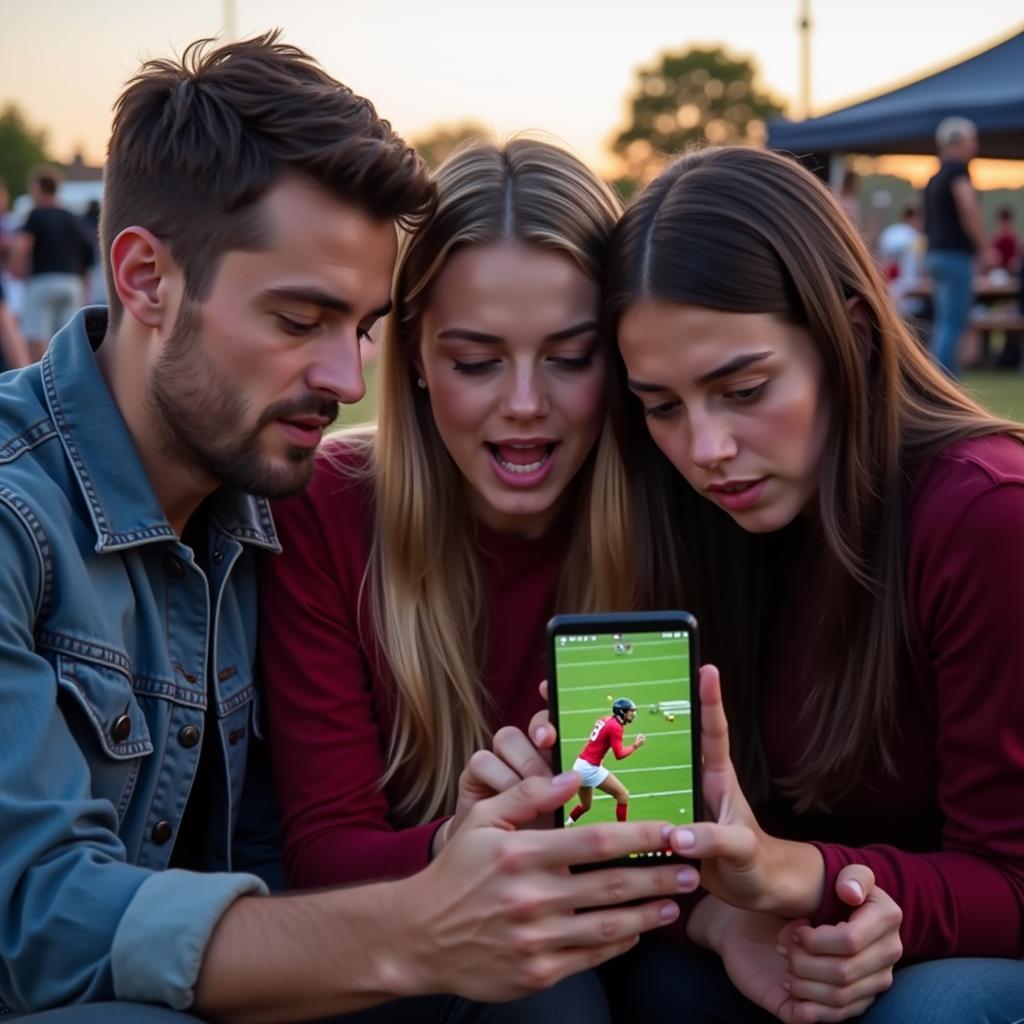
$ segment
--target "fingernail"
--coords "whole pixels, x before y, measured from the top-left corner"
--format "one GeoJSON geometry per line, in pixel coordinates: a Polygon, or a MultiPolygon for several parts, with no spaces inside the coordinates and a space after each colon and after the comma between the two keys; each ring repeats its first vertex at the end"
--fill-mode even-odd
{"type": "Polygon", "coordinates": [[[671,844],[671,839],[676,827],[669,825],[662,826],[661,834],[661,838],[666,847],[671,844]]]}
{"type": "Polygon", "coordinates": [[[683,849],[687,849],[696,844],[696,836],[690,829],[676,829],[674,835],[674,841],[676,846],[683,849]]]}
{"type": "Polygon", "coordinates": [[[855,892],[856,896],[859,900],[863,900],[865,895],[863,888],[859,882],[855,880],[850,880],[848,884],[855,892]]]}
{"type": "Polygon", "coordinates": [[[689,890],[696,886],[699,880],[698,872],[693,867],[685,866],[678,870],[676,876],[678,886],[683,889],[689,890]]]}
{"type": "Polygon", "coordinates": [[[568,771],[553,777],[550,781],[552,786],[557,788],[565,785],[576,779],[576,772],[568,771]]]}
{"type": "Polygon", "coordinates": [[[659,909],[659,918],[664,922],[669,922],[675,920],[679,915],[679,907],[674,903],[664,903],[659,909]]]}
{"type": "Polygon", "coordinates": [[[535,731],[534,738],[537,743],[542,742],[548,734],[548,730],[546,726],[539,726],[535,731]]]}

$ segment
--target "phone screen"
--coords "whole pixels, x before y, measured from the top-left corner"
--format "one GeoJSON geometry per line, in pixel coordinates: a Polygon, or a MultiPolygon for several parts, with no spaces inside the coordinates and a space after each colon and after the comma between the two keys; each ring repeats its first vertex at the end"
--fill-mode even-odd
{"type": "Polygon", "coordinates": [[[675,823],[694,823],[700,803],[694,766],[699,764],[699,716],[694,710],[696,661],[695,624],[692,617],[676,612],[677,620],[657,623],[616,619],[612,625],[600,620],[605,617],[562,616],[552,622],[549,639],[554,698],[550,701],[558,732],[560,770],[576,770],[584,779],[579,793],[562,810],[563,825],[622,820],[662,819],[675,823]]]}

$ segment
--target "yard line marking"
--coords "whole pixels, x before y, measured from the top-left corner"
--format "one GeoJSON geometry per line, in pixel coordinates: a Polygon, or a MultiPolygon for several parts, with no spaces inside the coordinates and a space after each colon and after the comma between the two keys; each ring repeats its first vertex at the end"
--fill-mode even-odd
{"type": "MultiPolygon", "coordinates": [[[[644,734],[649,737],[656,736],[687,735],[691,733],[691,729],[683,729],[679,730],[647,730],[644,734]]],[[[564,744],[571,744],[575,745],[589,741],[589,735],[578,737],[563,737],[561,741],[564,744]]]]}
{"type": "Polygon", "coordinates": [[[617,689],[624,690],[653,685],[680,684],[686,679],[684,675],[674,677],[638,682],[626,682],[606,683],[602,685],[581,686],[569,687],[558,685],[559,693],[570,693],[590,691],[603,691],[607,693],[609,689],[617,689]]]}
{"type": "Polygon", "coordinates": [[[587,669],[599,666],[615,665],[640,664],[656,661],[672,660],[677,661],[688,661],[688,656],[681,653],[676,655],[661,655],[646,657],[640,657],[633,655],[620,656],[611,660],[589,661],[577,661],[559,658],[555,660],[560,671],[566,671],[587,669]]]}
{"type": "MultiPolygon", "coordinates": [[[[692,789],[681,789],[638,794],[630,793],[630,802],[640,799],[676,795],[692,795],[693,791],[692,789]]],[[[605,794],[601,791],[597,791],[594,795],[596,800],[613,799],[610,795],[605,794]]]]}
{"type": "Polygon", "coordinates": [[[615,774],[620,777],[623,774],[631,774],[648,772],[671,771],[687,771],[691,770],[690,766],[678,765],[665,766],[642,768],[636,768],[616,769],[615,774]]]}
{"type": "MultiPolygon", "coordinates": [[[[668,713],[681,715],[689,713],[688,701],[661,701],[657,714],[662,715],[668,713]],[[677,707],[680,704],[687,704],[686,708],[677,707]],[[674,705],[667,708],[666,705],[674,705]]],[[[586,714],[607,717],[611,714],[610,705],[588,709],[573,710],[565,709],[560,711],[560,717],[565,717],[571,715],[581,715],[586,714]]],[[[639,706],[637,718],[633,721],[640,723],[644,722],[643,713],[643,706],[639,706]]]]}

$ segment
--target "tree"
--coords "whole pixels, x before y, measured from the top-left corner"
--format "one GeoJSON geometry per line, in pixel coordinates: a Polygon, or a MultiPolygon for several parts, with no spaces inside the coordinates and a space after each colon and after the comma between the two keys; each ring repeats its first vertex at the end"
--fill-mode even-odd
{"type": "Polygon", "coordinates": [[[463,143],[473,139],[490,137],[488,130],[475,122],[464,122],[460,124],[436,127],[432,133],[414,140],[413,146],[430,168],[436,168],[457,148],[463,143]]]}
{"type": "Polygon", "coordinates": [[[671,155],[695,144],[705,142],[714,144],[760,142],[764,120],[783,112],[783,106],[755,84],[756,67],[750,60],[731,57],[721,48],[706,49],[694,48],[678,54],[667,54],[657,64],[640,70],[637,88],[631,100],[631,124],[612,141],[612,150],[623,159],[627,174],[617,185],[627,195],[638,182],[643,183],[655,176],[671,155]]]}
{"type": "Polygon", "coordinates": [[[6,182],[9,192],[13,197],[26,191],[29,172],[37,165],[50,162],[47,152],[46,131],[30,127],[19,108],[8,104],[0,114],[0,175],[6,182]]]}

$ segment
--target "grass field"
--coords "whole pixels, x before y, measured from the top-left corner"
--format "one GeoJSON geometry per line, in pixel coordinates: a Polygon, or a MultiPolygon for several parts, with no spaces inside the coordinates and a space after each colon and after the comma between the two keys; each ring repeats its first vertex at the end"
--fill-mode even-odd
{"type": "MultiPolygon", "coordinates": [[[[692,773],[690,767],[691,723],[690,668],[686,634],[676,640],[671,633],[624,634],[621,642],[632,647],[630,653],[616,654],[613,636],[579,637],[556,644],[560,746],[563,771],[570,769],[598,722],[611,714],[611,701],[624,696],[634,701],[638,709],[635,721],[625,726],[624,746],[628,747],[640,732],[647,736],[647,743],[619,762],[610,749],[603,763],[630,792],[629,819],[665,819],[675,822],[693,822],[692,773]],[[675,702],[667,713],[661,706],[665,702],[675,702]]],[[[579,822],[615,821],[614,799],[596,789],[592,808],[579,822]]]]}

